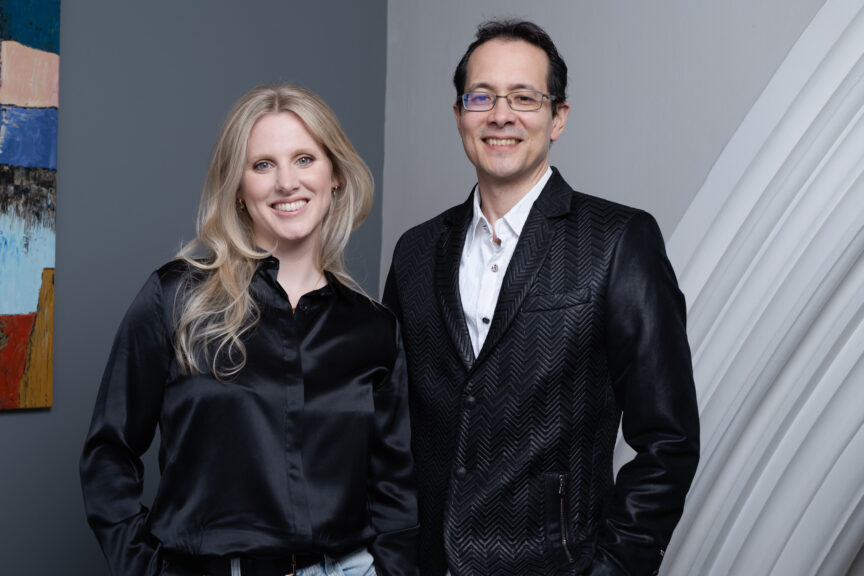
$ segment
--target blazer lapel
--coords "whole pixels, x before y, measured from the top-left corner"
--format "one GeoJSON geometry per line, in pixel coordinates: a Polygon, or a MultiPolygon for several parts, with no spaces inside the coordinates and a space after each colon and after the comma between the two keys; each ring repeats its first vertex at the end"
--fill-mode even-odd
{"type": "Polygon", "coordinates": [[[473,209],[473,190],[467,202],[450,210],[445,216],[445,227],[439,239],[436,256],[435,285],[441,316],[458,354],[466,369],[470,369],[474,361],[474,354],[461,302],[459,283],[459,270],[462,252],[473,209]]]}
{"type": "Polygon", "coordinates": [[[570,209],[573,192],[560,175],[556,168],[552,168],[553,173],[531,210],[522,231],[505,275],[499,295],[489,332],[474,366],[481,364],[489,355],[506,332],[519,310],[524,299],[534,282],[538,272],[541,268],[551,243],[554,219],[567,214],[570,209]]]}

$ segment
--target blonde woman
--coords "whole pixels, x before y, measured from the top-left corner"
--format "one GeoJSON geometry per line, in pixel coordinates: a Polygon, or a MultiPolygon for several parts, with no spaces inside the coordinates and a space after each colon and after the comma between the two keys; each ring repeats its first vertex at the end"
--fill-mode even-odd
{"type": "Polygon", "coordinates": [[[351,231],[363,221],[372,203],[372,178],[327,105],[317,96],[298,87],[285,85],[254,88],[234,106],[223,126],[211,159],[199,213],[198,236],[171,262],[152,274],[121,323],[103,378],[80,466],[88,520],[99,540],[113,575],[214,575],[383,576],[416,574],[417,517],[410,445],[404,356],[396,321],[388,311],[359,292],[343,267],[342,254],[351,231]],[[150,510],[141,503],[143,470],[140,458],[150,445],[158,424],[161,434],[159,490],[150,510]]]}

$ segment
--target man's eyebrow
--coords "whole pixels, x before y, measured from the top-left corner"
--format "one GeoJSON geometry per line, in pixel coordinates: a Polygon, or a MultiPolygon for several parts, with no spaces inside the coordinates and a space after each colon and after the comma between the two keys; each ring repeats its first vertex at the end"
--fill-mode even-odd
{"type": "MultiPolygon", "coordinates": [[[[530,84],[523,83],[509,84],[505,93],[522,90],[539,90],[530,84]]],[[[493,87],[489,84],[485,82],[480,82],[473,85],[469,88],[466,88],[466,92],[475,91],[479,89],[487,90],[491,92],[494,91],[493,87]]]]}
{"type": "Polygon", "coordinates": [[[472,85],[470,88],[466,88],[466,91],[474,91],[478,89],[482,89],[486,90],[493,91],[492,86],[487,83],[483,82],[472,85]]]}

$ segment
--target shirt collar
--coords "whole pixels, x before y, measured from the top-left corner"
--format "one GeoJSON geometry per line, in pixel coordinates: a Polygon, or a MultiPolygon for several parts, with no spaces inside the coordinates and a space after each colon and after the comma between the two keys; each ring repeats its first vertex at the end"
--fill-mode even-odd
{"type": "MultiPolygon", "coordinates": [[[[517,238],[519,237],[534,203],[539,196],[552,174],[551,168],[547,167],[546,171],[537,183],[501,218],[517,238]]],[[[466,241],[466,247],[470,247],[474,240],[479,227],[485,224],[491,228],[481,209],[479,187],[475,185],[473,196],[473,213],[466,241]]]]}
{"type": "MultiPolygon", "coordinates": [[[[274,288],[279,286],[278,281],[279,260],[271,254],[260,259],[255,274],[266,278],[274,288]]],[[[344,295],[344,291],[349,290],[330,272],[326,270],[323,273],[326,278],[327,284],[308,293],[313,296],[326,296],[332,294],[344,295]]]]}

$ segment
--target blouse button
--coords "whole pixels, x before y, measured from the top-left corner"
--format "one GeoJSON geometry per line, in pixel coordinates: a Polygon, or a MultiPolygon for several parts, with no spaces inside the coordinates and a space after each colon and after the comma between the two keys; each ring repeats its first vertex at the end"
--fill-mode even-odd
{"type": "Polygon", "coordinates": [[[494,273],[498,273],[496,272],[500,269],[499,268],[498,264],[493,264],[491,267],[491,271],[494,273]]]}
{"type": "Polygon", "coordinates": [[[483,317],[482,319],[482,323],[484,324],[488,324],[490,323],[490,319],[487,317],[483,317]]]}

